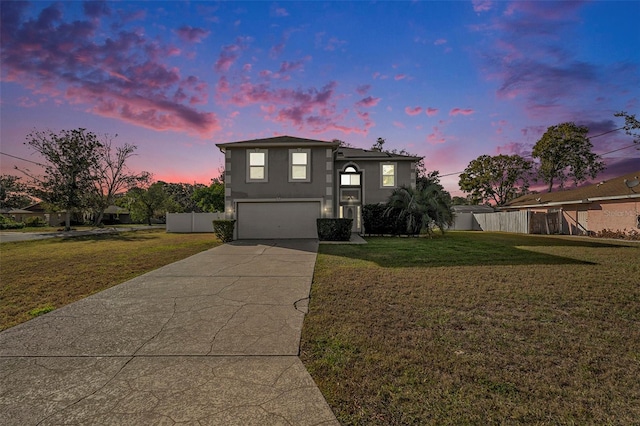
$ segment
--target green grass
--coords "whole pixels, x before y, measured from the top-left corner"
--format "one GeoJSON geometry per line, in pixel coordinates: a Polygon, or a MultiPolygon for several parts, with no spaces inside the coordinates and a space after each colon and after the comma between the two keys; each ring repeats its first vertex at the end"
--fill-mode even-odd
{"type": "Polygon", "coordinates": [[[305,319],[300,356],[342,424],[372,425],[439,424],[637,424],[640,416],[640,244],[571,238],[485,233],[452,232],[437,238],[369,238],[367,245],[322,245],[315,269],[310,310],[305,319]]]}
{"type": "Polygon", "coordinates": [[[56,307],[60,307],[157,268],[218,245],[219,241],[211,234],[170,234],[161,229],[157,230],[128,232],[68,238],[60,238],[0,244],[0,330],[19,324],[56,307]]]}

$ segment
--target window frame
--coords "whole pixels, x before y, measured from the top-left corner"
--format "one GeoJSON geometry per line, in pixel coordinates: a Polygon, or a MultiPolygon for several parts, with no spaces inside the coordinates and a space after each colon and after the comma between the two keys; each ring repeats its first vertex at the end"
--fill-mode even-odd
{"type": "Polygon", "coordinates": [[[247,149],[246,154],[246,182],[251,183],[268,182],[268,166],[269,162],[268,157],[268,149],[253,148],[251,149],[247,149]],[[251,153],[262,153],[264,156],[264,165],[251,165],[251,153]],[[251,167],[263,167],[263,178],[259,179],[255,179],[251,178],[251,167]]]}
{"type": "Polygon", "coordinates": [[[396,188],[397,186],[397,176],[398,172],[397,163],[395,162],[385,162],[380,164],[380,187],[385,189],[392,188],[396,188]],[[390,176],[389,174],[385,175],[384,172],[384,167],[386,166],[392,166],[393,168],[393,184],[391,185],[386,185],[384,184],[384,180],[385,176],[390,176]]]}
{"type": "Polygon", "coordinates": [[[311,182],[311,149],[295,148],[297,149],[290,149],[288,157],[288,181],[292,183],[301,182],[311,182]],[[305,167],[305,178],[294,178],[294,174],[293,172],[294,166],[298,167],[303,166],[305,167]],[[306,154],[306,164],[300,164],[298,163],[294,164],[293,160],[294,154],[301,153],[306,154]]]}

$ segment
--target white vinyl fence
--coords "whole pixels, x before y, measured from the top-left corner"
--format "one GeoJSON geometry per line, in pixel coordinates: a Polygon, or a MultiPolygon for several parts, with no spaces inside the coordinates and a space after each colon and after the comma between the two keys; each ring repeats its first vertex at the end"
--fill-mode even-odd
{"type": "Polygon", "coordinates": [[[474,216],[478,213],[464,212],[462,213],[455,213],[455,217],[452,226],[447,229],[451,230],[482,230],[479,225],[477,221],[474,216]]]}
{"type": "Polygon", "coordinates": [[[477,213],[474,213],[474,217],[482,231],[496,231],[529,234],[530,233],[529,220],[529,211],[514,211],[512,212],[477,213]]]}
{"type": "Polygon", "coordinates": [[[166,213],[166,231],[176,233],[200,233],[213,232],[213,220],[225,219],[224,213],[220,212],[214,213],[166,213]]]}

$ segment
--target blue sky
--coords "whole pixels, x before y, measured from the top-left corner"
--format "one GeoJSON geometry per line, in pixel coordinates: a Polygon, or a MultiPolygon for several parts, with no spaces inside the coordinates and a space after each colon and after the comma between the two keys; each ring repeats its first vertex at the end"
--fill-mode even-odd
{"type": "MultiPolygon", "coordinates": [[[[589,126],[592,137],[623,126],[615,111],[640,114],[640,1],[501,1],[477,0],[473,1],[303,2],[2,2],[2,44],[0,121],[2,153],[38,161],[23,143],[30,130],[86,128],[100,134],[118,135],[116,142],[137,144],[137,156],[130,162],[133,169],[151,171],[157,180],[208,183],[222,165],[222,156],[213,144],[285,134],[324,140],[340,139],[366,149],[382,136],[389,147],[424,156],[427,170],[440,170],[446,189],[459,196],[457,174],[479,155],[516,154],[527,156],[547,127],[569,120],[589,126]]],[[[640,169],[640,151],[632,146],[604,156],[608,166],[605,176],[640,169]]],[[[620,130],[592,139],[596,152],[603,154],[631,145],[632,139],[620,130]]],[[[15,173],[11,168],[34,166],[2,154],[2,173],[15,173]]]]}

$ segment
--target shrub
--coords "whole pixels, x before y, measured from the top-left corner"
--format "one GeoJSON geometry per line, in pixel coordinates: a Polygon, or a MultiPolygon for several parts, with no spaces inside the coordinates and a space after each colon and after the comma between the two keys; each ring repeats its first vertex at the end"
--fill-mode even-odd
{"type": "Polygon", "coordinates": [[[349,241],[351,234],[352,225],[353,219],[335,218],[317,218],[317,231],[319,240],[324,241],[349,241]]]}
{"type": "Polygon", "coordinates": [[[47,222],[43,219],[39,217],[30,217],[25,220],[25,225],[28,227],[42,227],[47,226],[47,222]]]}
{"type": "Polygon", "coordinates": [[[25,224],[21,222],[17,222],[10,218],[0,215],[0,229],[19,229],[24,228],[25,224]]]}
{"type": "Polygon", "coordinates": [[[233,241],[233,236],[234,228],[236,220],[213,220],[213,227],[215,234],[221,242],[225,243],[233,241]]]}
{"type": "Polygon", "coordinates": [[[390,211],[389,214],[384,214],[388,208],[388,204],[368,204],[363,206],[363,217],[364,233],[371,235],[395,235],[406,234],[406,222],[402,218],[399,211],[390,211]]]}

